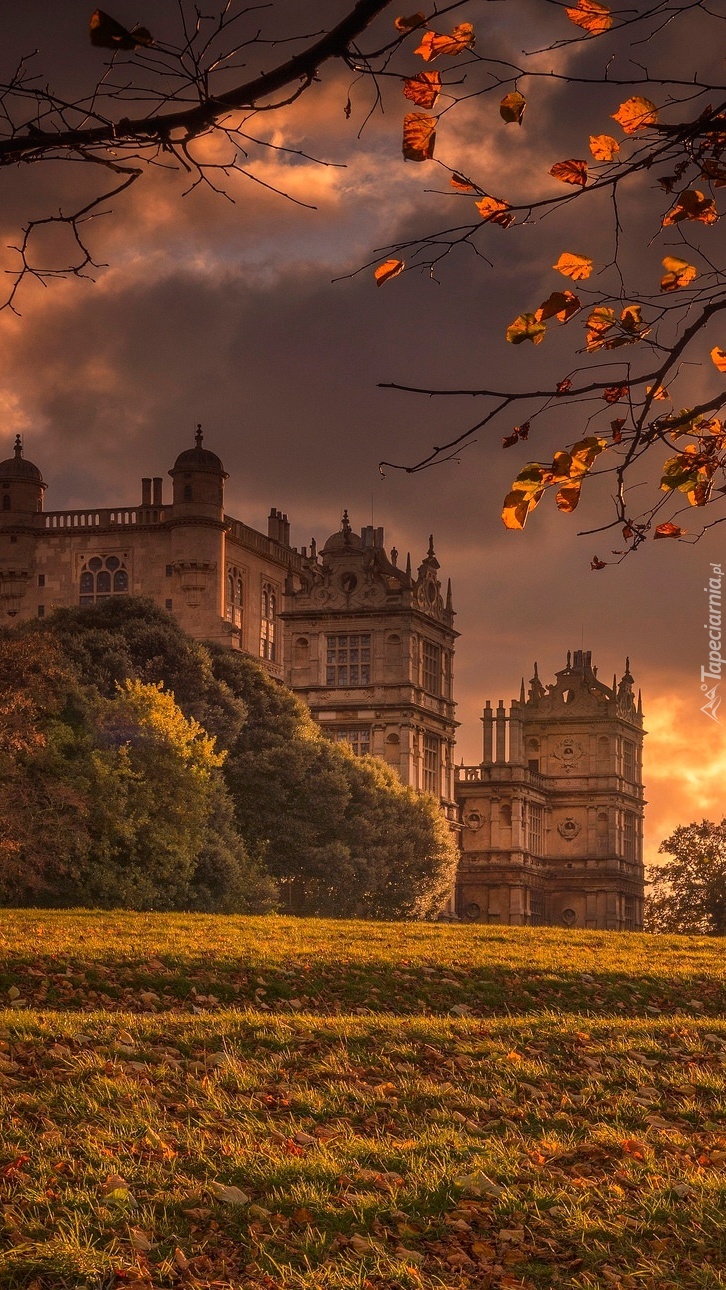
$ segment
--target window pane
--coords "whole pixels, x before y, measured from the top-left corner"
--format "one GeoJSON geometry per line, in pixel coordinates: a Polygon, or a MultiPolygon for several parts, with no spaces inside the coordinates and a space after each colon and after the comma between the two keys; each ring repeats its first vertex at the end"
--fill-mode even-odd
{"type": "Polygon", "coordinates": [[[97,575],[97,594],[109,594],[111,591],[111,574],[104,570],[101,570],[97,575]]]}
{"type": "Polygon", "coordinates": [[[119,569],[114,573],[113,586],[114,592],[121,593],[128,591],[128,575],[125,569],[119,569]]]}
{"type": "Polygon", "coordinates": [[[81,574],[80,581],[80,592],[82,596],[92,595],[94,588],[94,580],[93,575],[89,572],[85,572],[81,574]]]}

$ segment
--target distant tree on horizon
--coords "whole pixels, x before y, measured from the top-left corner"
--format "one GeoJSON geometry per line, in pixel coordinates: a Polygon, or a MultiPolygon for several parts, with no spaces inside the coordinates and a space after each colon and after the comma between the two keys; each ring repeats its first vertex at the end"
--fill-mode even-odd
{"type": "Polygon", "coordinates": [[[660,844],[659,853],[668,857],[662,865],[650,867],[647,877],[651,890],[646,898],[644,930],[652,932],[672,932],[718,936],[726,935],[726,817],[719,823],[705,820],[678,827],[672,835],[660,844]]]}

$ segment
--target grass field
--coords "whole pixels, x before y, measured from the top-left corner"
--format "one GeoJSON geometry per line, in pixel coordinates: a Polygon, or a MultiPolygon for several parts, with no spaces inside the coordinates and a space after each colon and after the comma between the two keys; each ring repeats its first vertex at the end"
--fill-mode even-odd
{"type": "Polygon", "coordinates": [[[522,929],[193,917],[5,912],[1,922],[0,988],[9,1006],[0,1015],[0,1287],[103,1290],[107,1287],[242,1287],[246,1290],[450,1290],[542,1290],[549,1286],[617,1290],[726,1287],[726,1242],[726,963],[719,940],[522,929]]]}

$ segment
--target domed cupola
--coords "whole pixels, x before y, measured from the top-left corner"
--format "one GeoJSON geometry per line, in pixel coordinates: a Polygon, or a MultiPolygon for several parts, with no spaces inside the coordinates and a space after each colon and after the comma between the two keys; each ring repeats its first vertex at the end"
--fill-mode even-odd
{"type": "Polygon", "coordinates": [[[42,510],[44,492],[47,486],[43,480],[40,469],[34,464],[23,457],[22,437],[18,434],[15,439],[14,456],[0,462],[0,516],[8,517],[8,512],[14,516],[36,514],[42,510]]]}
{"type": "Polygon", "coordinates": [[[352,531],[347,510],[344,510],[340,530],[329,536],[322,549],[321,555],[347,554],[362,550],[363,544],[362,538],[352,531]]]}
{"type": "Polygon", "coordinates": [[[169,473],[173,481],[173,506],[185,513],[194,510],[208,515],[210,506],[218,511],[223,511],[224,493],[224,482],[228,477],[219,456],[204,447],[202,428],[198,424],[195,436],[195,446],[180,453],[176,460],[173,468],[169,473]]]}

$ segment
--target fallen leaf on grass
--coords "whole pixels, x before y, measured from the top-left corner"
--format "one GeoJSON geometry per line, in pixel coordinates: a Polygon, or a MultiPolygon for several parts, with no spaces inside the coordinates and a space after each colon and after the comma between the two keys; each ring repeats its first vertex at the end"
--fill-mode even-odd
{"type": "Polygon", "coordinates": [[[216,1199],[227,1205],[249,1205],[250,1197],[234,1185],[227,1185],[214,1181],[208,1184],[208,1189],[216,1199]]]}

